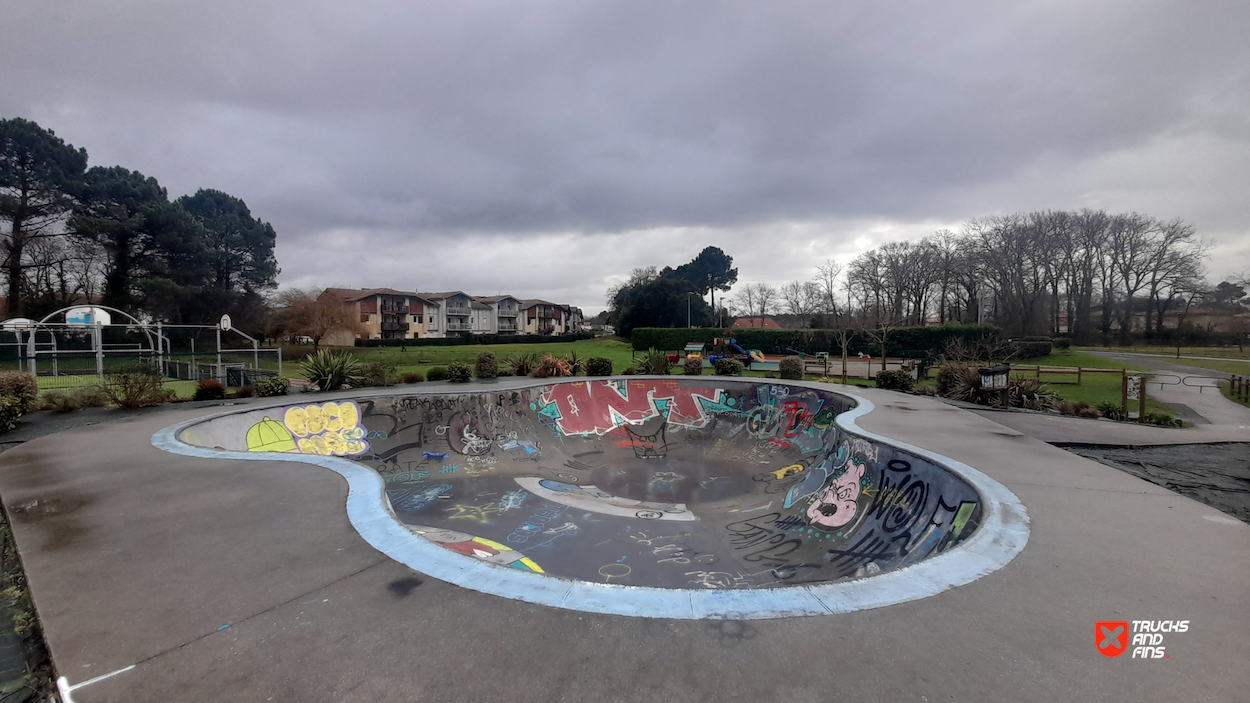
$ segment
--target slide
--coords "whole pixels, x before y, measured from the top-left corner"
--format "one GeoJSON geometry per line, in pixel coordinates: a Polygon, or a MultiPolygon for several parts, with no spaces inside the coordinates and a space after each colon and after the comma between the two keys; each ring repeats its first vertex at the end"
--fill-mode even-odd
{"type": "Polygon", "coordinates": [[[746,356],[751,361],[765,362],[766,361],[764,356],[760,350],[747,350],[743,348],[734,340],[730,340],[731,346],[739,353],[746,356]]]}

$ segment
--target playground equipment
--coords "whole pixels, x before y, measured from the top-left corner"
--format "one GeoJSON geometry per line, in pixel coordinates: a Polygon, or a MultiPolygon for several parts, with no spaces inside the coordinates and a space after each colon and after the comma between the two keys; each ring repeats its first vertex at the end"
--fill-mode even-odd
{"type": "Polygon", "coordinates": [[[715,338],[708,359],[713,364],[721,358],[732,358],[744,362],[749,369],[751,362],[767,362],[764,354],[758,349],[748,350],[739,345],[734,337],[728,336],[730,330],[726,330],[725,337],[715,338]]]}
{"type": "Polygon", "coordinates": [[[230,386],[247,386],[261,377],[274,375],[274,371],[260,367],[262,356],[273,355],[278,376],[282,365],[280,349],[261,347],[258,340],[233,327],[225,315],[218,325],[179,325],[142,321],[119,309],[99,305],[66,307],[53,312],[38,321],[18,317],[0,323],[0,360],[15,362],[17,368],[40,377],[40,388],[72,387],[80,385],[92,375],[101,383],[105,374],[126,364],[145,363],[156,367],[164,377],[182,380],[217,379],[230,386]],[[223,347],[222,334],[234,334],[246,339],[249,346],[242,348],[223,347]],[[213,342],[206,355],[203,343],[197,362],[196,339],[211,334],[213,342]]]}
{"type": "Polygon", "coordinates": [[[684,353],[687,359],[692,358],[697,358],[701,359],[703,357],[706,345],[700,342],[692,342],[685,344],[684,353]]]}

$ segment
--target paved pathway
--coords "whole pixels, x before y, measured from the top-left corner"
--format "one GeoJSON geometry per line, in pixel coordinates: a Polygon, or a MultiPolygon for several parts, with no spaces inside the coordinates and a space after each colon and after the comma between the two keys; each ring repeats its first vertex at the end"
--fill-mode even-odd
{"type": "Polygon", "coordinates": [[[1250,527],[1196,501],[1027,437],[978,415],[927,398],[853,388],[879,406],[860,426],[958,459],[985,472],[1014,491],[1030,512],[1033,534],[1024,550],[1005,567],[974,582],[919,601],[840,615],[761,621],[672,621],[579,613],[523,603],[461,589],[413,572],[369,548],[345,519],[345,483],[336,475],[304,464],[193,459],[168,455],[148,444],[157,429],[214,410],[182,409],[76,429],[23,444],[0,455],[0,486],[56,665],[72,683],[123,670],[73,693],[77,703],[152,701],[625,701],[940,701],[1235,701],[1250,692],[1250,527]],[[1096,620],[1189,620],[1188,633],[1164,636],[1168,660],[1104,659],[1094,646],[1096,620]]]}
{"type": "Polygon", "coordinates": [[[1148,355],[1113,352],[1090,352],[1098,356],[1139,364],[1159,372],[1157,378],[1159,383],[1147,382],[1147,393],[1165,403],[1183,406],[1211,425],[1247,430],[1246,439],[1250,441],[1250,409],[1226,399],[1215,385],[1217,378],[1228,378],[1231,374],[1215,370],[1186,366],[1165,358],[1148,355]]]}

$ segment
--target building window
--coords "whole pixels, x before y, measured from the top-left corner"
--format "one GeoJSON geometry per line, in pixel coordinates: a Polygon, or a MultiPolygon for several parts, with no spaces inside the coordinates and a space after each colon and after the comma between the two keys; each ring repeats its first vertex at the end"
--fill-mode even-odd
{"type": "Polygon", "coordinates": [[[369,313],[361,313],[360,318],[360,322],[363,323],[368,323],[369,321],[369,313]]]}

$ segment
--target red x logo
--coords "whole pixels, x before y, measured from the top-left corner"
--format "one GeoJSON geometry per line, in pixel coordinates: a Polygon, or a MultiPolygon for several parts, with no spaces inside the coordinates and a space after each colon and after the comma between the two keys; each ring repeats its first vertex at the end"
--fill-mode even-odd
{"type": "Polygon", "coordinates": [[[1095,623],[1095,642],[1100,653],[1109,658],[1117,657],[1123,653],[1128,646],[1129,634],[1129,623],[1125,621],[1101,621],[1095,623]]]}

